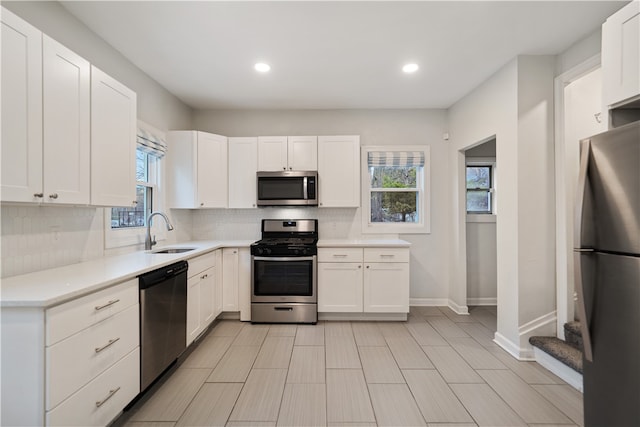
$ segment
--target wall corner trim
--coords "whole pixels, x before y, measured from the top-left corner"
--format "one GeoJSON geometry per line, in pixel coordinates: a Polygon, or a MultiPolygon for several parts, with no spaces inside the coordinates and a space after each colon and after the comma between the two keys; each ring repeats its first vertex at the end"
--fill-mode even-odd
{"type": "Polygon", "coordinates": [[[497,332],[496,332],[494,336],[494,342],[518,360],[523,361],[534,361],[535,359],[533,351],[531,350],[524,349],[519,346],[511,341],[503,335],[497,332]]]}

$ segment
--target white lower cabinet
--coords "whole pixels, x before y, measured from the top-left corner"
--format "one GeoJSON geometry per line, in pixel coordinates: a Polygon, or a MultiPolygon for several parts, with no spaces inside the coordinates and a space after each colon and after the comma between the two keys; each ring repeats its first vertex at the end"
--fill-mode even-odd
{"type": "Polygon", "coordinates": [[[200,256],[188,261],[189,265],[187,285],[187,346],[191,344],[209,325],[216,318],[216,278],[216,251],[200,256]]]}
{"type": "Polygon", "coordinates": [[[108,288],[50,308],[36,307],[2,307],[2,365],[2,400],[1,425],[62,425],[103,426],[109,424],[139,393],[140,377],[139,315],[138,279],[134,278],[108,288]]]}
{"type": "Polygon", "coordinates": [[[250,250],[246,247],[241,248],[224,248],[222,257],[223,259],[223,288],[222,292],[223,296],[223,301],[222,310],[226,312],[239,312],[241,321],[250,321],[251,275],[251,261],[250,250]]]}
{"type": "Polygon", "coordinates": [[[363,276],[362,263],[318,262],[318,279],[319,283],[318,300],[318,311],[323,312],[363,312],[363,276]]]}
{"type": "Polygon", "coordinates": [[[139,346],[74,394],[46,415],[46,426],[107,426],[139,392],[140,378],[140,355],[139,346]]]}
{"type": "Polygon", "coordinates": [[[341,313],[409,313],[409,248],[340,248],[318,248],[318,312],[341,313]]]}

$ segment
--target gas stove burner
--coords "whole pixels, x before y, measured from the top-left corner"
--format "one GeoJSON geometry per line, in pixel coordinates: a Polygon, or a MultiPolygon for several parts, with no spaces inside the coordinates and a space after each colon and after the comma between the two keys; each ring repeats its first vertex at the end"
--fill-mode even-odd
{"type": "Polygon", "coordinates": [[[317,220],[313,219],[311,220],[262,220],[262,239],[256,242],[251,245],[251,251],[252,255],[266,256],[279,256],[283,257],[298,256],[308,256],[317,254],[317,242],[318,238],[317,227],[317,220]]]}

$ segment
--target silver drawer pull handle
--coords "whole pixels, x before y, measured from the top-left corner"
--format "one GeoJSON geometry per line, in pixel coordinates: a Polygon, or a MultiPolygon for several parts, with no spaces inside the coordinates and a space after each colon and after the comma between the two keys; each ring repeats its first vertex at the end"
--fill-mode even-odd
{"type": "Polygon", "coordinates": [[[116,300],[112,300],[105,304],[106,305],[99,306],[95,306],[95,310],[98,311],[105,308],[117,303],[118,302],[121,300],[117,299],[116,300]]]}
{"type": "Polygon", "coordinates": [[[208,276],[208,274],[203,274],[205,275],[201,276],[201,279],[206,279],[208,276]]]}
{"type": "Polygon", "coordinates": [[[96,407],[100,407],[105,403],[118,392],[121,388],[122,387],[117,387],[116,389],[110,390],[108,396],[102,400],[100,401],[96,401],[96,407]]]}
{"type": "Polygon", "coordinates": [[[384,258],[391,258],[395,256],[392,254],[381,254],[380,256],[384,258]]]}
{"type": "Polygon", "coordinates": [[[112,339],[106,344],[104,346],[95,348],[95,352],[98,353],[104,350],[109,347],[115,343],[120,340],[119,336],[118,338],[112,339]]]}
{"type": "Polygon", "coordinates": [[[347,257],[347,255],[345,254],[333,254],[333,257],[347,257]]]}
{"type": "Polygon", "coordinates": [[[56,193],[52,193],[54,194],[50,194],[49,197],[51,199],[56,199],[58,198],[58,194],[56,193]]]}

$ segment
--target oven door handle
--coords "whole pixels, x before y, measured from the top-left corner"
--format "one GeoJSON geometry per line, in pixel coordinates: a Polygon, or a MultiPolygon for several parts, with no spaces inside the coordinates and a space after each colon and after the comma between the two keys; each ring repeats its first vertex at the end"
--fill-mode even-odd
{"type": "Polygon", "coordinates": [[[317,256],[301,257],[263,257],[255,256],[254,255],[253,260],[258,261],[313,261],[316,257],[317,256]]]}

